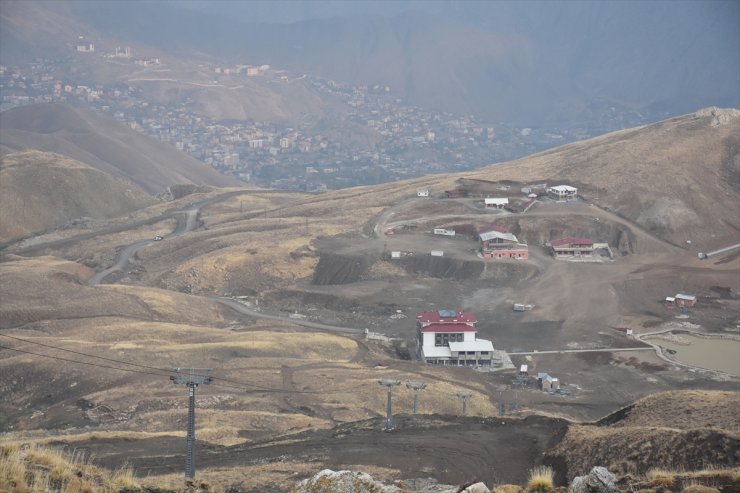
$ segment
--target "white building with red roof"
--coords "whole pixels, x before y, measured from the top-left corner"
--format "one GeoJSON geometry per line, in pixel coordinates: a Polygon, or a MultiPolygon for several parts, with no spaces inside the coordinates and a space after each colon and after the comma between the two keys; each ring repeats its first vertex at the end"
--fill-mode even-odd
{"type": "Polygon", "coordinates": [[[588,238],[572,237],[560,238],[562,239],[551,240],[549,244],[555,257],[591,257],[594,253],[594,241],[588,238]]]}
{"type": "Polygon", "coordinates": [[[494,349],[491,341],[477,338],[477,319],[474,313],[450,310],[420,312],[417,316],[418,347],[421,358],[427,363],[463,366],[491,365],[494,349]]]}

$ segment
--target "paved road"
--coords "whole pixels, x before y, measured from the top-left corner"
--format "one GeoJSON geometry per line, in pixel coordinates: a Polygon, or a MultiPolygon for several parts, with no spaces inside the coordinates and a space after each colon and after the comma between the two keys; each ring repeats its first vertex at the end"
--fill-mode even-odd
{"type": "Polygon", "coordinates": [[[609,348],[587,349],[577,349],[555,350],[549,350],[526,352],[511,352],[506,354],[511,356],[528,355],[557,354],[574,353],[584,353],[607,352],[639,351],[653,351],[653,347],[629,347],[625,348],[609,348]]]}

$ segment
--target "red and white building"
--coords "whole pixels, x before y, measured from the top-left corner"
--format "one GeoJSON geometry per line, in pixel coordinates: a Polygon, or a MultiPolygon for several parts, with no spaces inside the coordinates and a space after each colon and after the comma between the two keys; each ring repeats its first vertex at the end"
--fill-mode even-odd
{"type": "Polygon", "coordinates": [[[555,257],[592,257],[594,253],[594,241],[588,238],[569,237],[553,240],[548,243],[555,257]]]}
{"type": "Polygon", "coordinates": [[[450,310],[433,311],[422,312],[417,315],[418,348],[420,356],[425,363],[462,366],[490,366],[492,362],[494,349],[491,341],[477,338],[477,317],[470,312],[466,312],[450,310]]]}
{"type": "Polygon", "coordinates": [[[494,226],[479,231],[478,236],[481,245],[480,249],[482,256],[486,258],[507,259],[519,259],[524,260],[528,259],[528,246],[525,242],[520,242],[515,235],[500,227],[494,226]]]}

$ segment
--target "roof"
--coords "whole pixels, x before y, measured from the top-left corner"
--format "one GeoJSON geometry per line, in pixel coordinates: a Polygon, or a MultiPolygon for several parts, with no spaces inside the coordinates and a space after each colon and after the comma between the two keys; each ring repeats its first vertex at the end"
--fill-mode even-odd
{"type": "Polygon", "coordinates": [[[479,228],[479,234],[481,234],[487,232],[494,231],[502,233],[506,233],[509,231],[509,227],[507,226],[492,224],[490,224],[490,225],[479,228]]]}
{"type": "Polygon", "coordinates": [[[549,189],[554,190],[560,192],[576,192],[577,188],[567,185],[559,185],[557,186],[553,186],[549,189]]]}
{"type": "Polygon", "coordinates": [[[682,293],[679,293],[675,295],[675,299],[687,300],[691,301],[696,300],[696,296],[694,295],[682,293]]]}
{"type": "Polygon", "coordinates": [[[492,352],[494,349],[491,341],[483,339],[477,339],[473,341],[453,342],[449,342],[449,347],[452,352],[456,352],[473,351],[477,352],[484,351],[492,352]]]}
{"type": "Polygon", "coordinates": [[[417,321],[424,323],[477,323],[478,321],[476,316],[471,312],[467,312],[451,310],[439,310],[437,311],[425,311],[417,314],[417,321]]]}
{"type": "Polygon", "coordinates": [[[504,205],[509,203],[509,202],[508,198],[485,198],[483,202],[487,205],[491,204],[496,205],[504,205]]]}
{"type": "Polygon", "coordinates": [[[673,297],[666,297],[665,301],[668,302],[674,302],[675,300],[675,298],[673,297]]]}
{"type": "Polygon", "coordinates": [[[422,333],[429,332],[442,332],[446,333],[469,332],[477,332],[477,329],[473,326],[463,323],[435,323],[425,326],[420,329],[422,333]]]}
{"type": "Polygon", "coordinates": [[[478,234],[481,241],[487,241],[496,238],[519,243],[517,237],[511,233],[501,233],[497,231],[489,231],[478,234]]]}
{"type": "Polygon", "coordinates": [[[574,237],[566,237],[561,239],[551,240],[549,244],[553,247],[556,247],[572,245],[593,245],[593,239],[574,237]]]}
{"type": "Polygon", "coordinates": [[[422,348],[423,358],[432,357],[445,357],[449,358],[452,356],[450,348],[447,346],[430,346],[422,348]]]}

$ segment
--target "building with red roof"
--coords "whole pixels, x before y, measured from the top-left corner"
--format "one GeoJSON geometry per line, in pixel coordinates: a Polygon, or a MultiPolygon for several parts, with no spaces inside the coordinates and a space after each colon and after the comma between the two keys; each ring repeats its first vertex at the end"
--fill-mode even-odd
{"type": "Polygon", "coordinates": [[[563,257],[591,257],[594,253],[594,242],[592,239],[580,237],[567,237],[559,239],[551,240],[548,244],[556,258],[563,257]]]}
{"type": "Polygon", "coordinates": [[[477,318],[473,313],[451,310],[424,311],[417,315],[418,348],[421,359],[430,364],[437,364],[465,366],[491,365],[493,357],[493,346],[491,341],[477,338],[477,318]]]}

